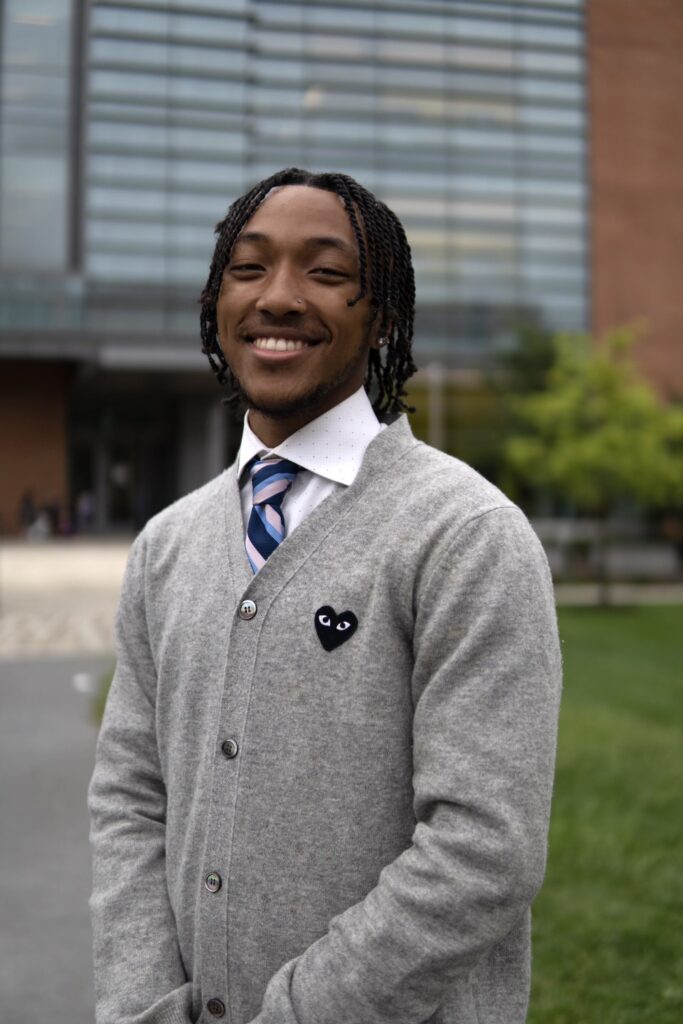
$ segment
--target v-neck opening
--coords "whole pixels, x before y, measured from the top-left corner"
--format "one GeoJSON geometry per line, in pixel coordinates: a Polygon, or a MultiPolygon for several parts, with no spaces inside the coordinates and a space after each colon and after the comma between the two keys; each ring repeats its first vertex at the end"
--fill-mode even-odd
{"type": "Polygon", "coordinates": [[[296,569],[322,542],[333,529],[347,509],[352,507],[366,489],[398,459],[420,442],[413,436],[407,417],[403,414],[374,437],[368,446],[358,474],[350,485],[325,497],[278,547],[270,556],[258,573],[254,574],[248,560],[245,544],[245,528],[243,523],[240,492],[236,461],[226,472],[226,491],[224,505],[226,538],[231,570],[237,593],[244,596],[254,582],[269,582],[283,574],[288,580],[296,569]]]}

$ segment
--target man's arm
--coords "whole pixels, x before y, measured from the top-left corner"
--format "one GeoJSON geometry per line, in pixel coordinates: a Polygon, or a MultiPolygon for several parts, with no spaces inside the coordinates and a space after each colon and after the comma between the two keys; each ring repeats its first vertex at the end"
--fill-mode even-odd
{"type": "Polygon", "coordinates": [[[117,665],[98,741],[95,769],[89,791],[93,861],[93,890],[91,901],[94,947],[97,1024],[190,1024],[191,986],[186,977],[178,948],[174,916],[168,900],[165,866],[166,795],[160,767],[155,729],[156,673],[148,638],[144,598],[144,535],[137,540],[129,556],[117,618],[117,665]]]}
{"type": "Polygon", "coordinates": [[[329,932],[272,976],[254,1024],[420,1024],[436,1012],[451,984],[467,974],[479,958],[505,937],[526,912],[541,884],[544,870],[561,676],[561,666],[551,581],[542,547],[519,510],[504,506],[470,520],[435,560],[416,595],[414,694],[414,805],[417,823],[410,847],[382,870],[377,885],[364,899],[330,921],[329,932]]]}

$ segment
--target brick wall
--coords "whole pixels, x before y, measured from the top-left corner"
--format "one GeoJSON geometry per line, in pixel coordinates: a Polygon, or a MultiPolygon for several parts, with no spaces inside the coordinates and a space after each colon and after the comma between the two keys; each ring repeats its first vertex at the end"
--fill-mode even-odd
{"type": "Polygon", "coordinates": [[[18,513],[21,496],[29,490],[37,506],[47,503],[58,503],[63,509],[67,496],[67,457],[66,420],[69,368],[62,363],[0,360],[0,534],[14,534],[18,532],[18,513]]]}
{"type": "Polygon", "coordinates": [[[593,330],[598,335],[610,327],[644,318],[650,329],[637,353],[640,364],[662,395],[683,399],[683,2],[674,0],[586,0],[589,75],[590,173],[592,188],[592,284],[593,330]]]}

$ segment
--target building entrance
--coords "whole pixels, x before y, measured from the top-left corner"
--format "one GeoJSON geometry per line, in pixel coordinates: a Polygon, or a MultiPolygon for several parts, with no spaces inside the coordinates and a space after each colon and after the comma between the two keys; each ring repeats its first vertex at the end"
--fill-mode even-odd
{"type": "Polygon", "coordinates": [[[69,442],[69,462],[71,518],[77,533],[133,533],[139,531],[151,516],[221,471],[233,458],[239,439],[237,426],[221,404],[214,385],[209,394],[197,394],[192,382],[132,375],[108,376],[75,389],[70,405],[69,442]]]}

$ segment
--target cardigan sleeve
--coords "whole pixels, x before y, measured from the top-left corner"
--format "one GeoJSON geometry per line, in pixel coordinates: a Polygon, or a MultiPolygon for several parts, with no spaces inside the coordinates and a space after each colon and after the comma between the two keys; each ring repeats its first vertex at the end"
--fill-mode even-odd
{"type": "Polygon", "coordinates": [[[133,545],[125,574],[116,625],[117,663],[97,744],[95,767],[89,790],[93,876],[93,889],[90,903],[93,929],[97,1024],[191,1024],[191,991],[178,948],[174,916],[168,898],[165,868],[166,793],[159,759],[155,728],[156,672],[148,638],[144,596],[145,540],[144,532],[133,545]]]}
{"type": "Polygon", "coordinates": [[[331,920],[327,933],[273,974],[254,1024],[420,1024],[440,1008],[449,987],[459,980],[521,921],[540,887],[544,873],[561,679],[561,662],[551,579],[543,549],[521,511],[507,505],[471,518],[449,542],[436,545],[415,592],[414,662],[413,779],[416,826],[409,847],[381,871],[377,884],[364,899],[331,920]]]}

